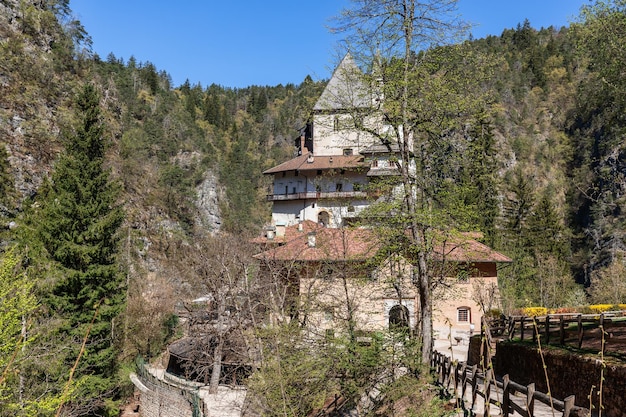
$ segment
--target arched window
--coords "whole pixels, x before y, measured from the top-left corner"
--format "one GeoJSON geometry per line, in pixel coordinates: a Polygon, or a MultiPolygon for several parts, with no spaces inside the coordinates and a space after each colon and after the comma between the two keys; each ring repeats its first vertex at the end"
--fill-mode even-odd
{"type": "Polygon", "coordinates": [[[318,223],[325,227],[327,227],[329,224],[330,216],[328,212],[326,211],[320,211],[318,214],[318,223]]]}
{"type": "Polygon", "coordinates": [[[399,305],[395,305],[390,309],[389,314],[389,326],[390,330],[407,331],[409,330],[409,311],[406,306],[399,305]]]}

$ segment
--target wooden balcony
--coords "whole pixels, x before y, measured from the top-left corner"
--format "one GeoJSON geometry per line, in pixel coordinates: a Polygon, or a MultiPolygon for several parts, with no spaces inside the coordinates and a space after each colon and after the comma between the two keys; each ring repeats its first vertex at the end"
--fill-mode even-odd
{"type": "Polygon", "coordinates": [[[355,198],[367,198],[368,193],[361,191],[353,191],[349,192],[305,192],[281,194],[268,194],[266,198],[269,201],[286,201],[293,200],[316,199],[332,199],[355,198]]]}

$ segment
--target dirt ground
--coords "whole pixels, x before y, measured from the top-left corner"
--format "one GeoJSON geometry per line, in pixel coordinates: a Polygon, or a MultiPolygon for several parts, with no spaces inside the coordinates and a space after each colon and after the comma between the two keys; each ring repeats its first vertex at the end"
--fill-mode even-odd
{"type": "MultiPolygon", "coordinates": [[[[590,351],[599,352],[602,348],[603,342],[605,353],[620,359],[626,361],[626,321],[620,321],[616,322],[609,322],[604,324],[605,335],[603,340],[601,331],[599,327],[587,328],[584,329],[581,349],[590,351]]],[[[565,335],[564,344],[569,347],[578,348],[578,331],[577,326],[571,326],[565,330],[565,335]]],[[[550,333],[550,345],[559,345],[560,339],[560,332],[558,328],[552,327],[550,333]]],[[[532,330],[528,328],[525,332],[524,339],[529,341],[532,337],[532,330]]],[[[542,328],[542,343],[545,343],[545,336],[542,328]]],[[[520,337],[518,329],[515,335],[516,339],[520,337]]]]}

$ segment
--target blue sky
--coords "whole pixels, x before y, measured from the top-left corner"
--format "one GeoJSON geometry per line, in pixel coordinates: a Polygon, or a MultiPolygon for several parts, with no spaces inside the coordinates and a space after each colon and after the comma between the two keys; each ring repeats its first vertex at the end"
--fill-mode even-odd
{"type": "MultiPolygon", "coordinates": [[[[213,83],[228,87],[243,87],[254,85],[300,84],[307,74],[317,80],[329,77],[335,64],[338,37],[328,32],[329,19],[349,4],[349,0],[242,0],[236,1],[214,0],[181,0],[176,2],[160,0],[70,0],[70,6],[91,37],[94,51],[104,59],[111,53],[125,61],[133,55],[138,62],[152,62],[158,69],[170,73],[175,87],[188,79],[193,84],[199,83],[205,87],[213,83]]],[[[568,25],[577,15],[582,4],[589,4],[589,0],[459,0],[459,11],[464,19],[477,25],[472,32],[476,39],[490,34],[500,35],[503,29],[515,27],[527,17],[534,28],[568,25]]]]}

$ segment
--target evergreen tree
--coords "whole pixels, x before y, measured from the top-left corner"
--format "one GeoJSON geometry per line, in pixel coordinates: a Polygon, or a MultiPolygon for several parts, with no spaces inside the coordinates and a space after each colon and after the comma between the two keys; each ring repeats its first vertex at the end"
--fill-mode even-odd
{"type": "MultiPolygon", "coordinates": [[[[104,408],[104,397],[115,392],[116,348],[113,338],[113,325],[124,303],[122,280],[116,259],[118,248],[117,232],[123,220],[123,211],[116,204],[119,188],[109,179],[109,173],[103,166],[107,145],[103,137],[104,129],[101,120],[98,95],[94,86],[86,85],[75,100],[77,121],[74,131],[66,135],[65,151],[58,161],[40,200],[37,235],[59,272],[59,277],[44,298],[51,315],[56,317],[59,327],[53,330],[61,340],[68,341],[63,358],[63,368],[69,373],[76,360],[80,358],[73,377],[80,390],[80,396],[69,407],[79,407],[93,415],[104,408]],[[82,352],[80,341],[86,338],[87,342],[82,352]]],[[[61,381],[67,381],[67,375],[63,375],[61,381]]]]}

